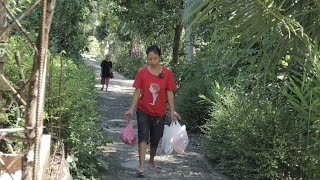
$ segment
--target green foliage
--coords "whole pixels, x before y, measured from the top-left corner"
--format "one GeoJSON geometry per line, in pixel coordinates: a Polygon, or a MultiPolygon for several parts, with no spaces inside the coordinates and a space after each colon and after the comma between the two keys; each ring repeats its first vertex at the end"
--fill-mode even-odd
{"type": "Polygon", "coordinates": [[[108,35],[107,28],[107,17],[105,14],[102,19],[102,22],[100,22],[100,26],[99,24],[96,29],[97,29],[97,39],[99,39],[101,41],[105,39],[108,35]]]}
{"type": "MultiPolygon", "coordinates": [[[[183,20],[187,20],[190,16],[197,15],[190,24],[190,28],[194,25],[198,25],[205,22],[209,22],[213,19],[222,19],[225,25],[230,25],[230,27],[234,32],[228,35],[233,37],[238,35],[240,40],[250,40],[249,47],[259,41],[263,37],[265,33],[271,30],[277,26],[280,27],[284,37],[290,39],[291,34],[287,34],[288,32],[302,39],[305,43],[309,43],[312,40],[319,39],[319,34],[314,32],[314,29],[317,29],[314,23],[319,20],[318,12],[319,4],[315,3],[311,0],[295,2],[289,0],[281,1],[253,1],[249,2],[245,0],[231,1],[223,1],[219,2],[213,1],[205,1],[195,0],[190,6],[184,14],[183,20]]],[[[278,40],[282,41],[285,39],[280,39],[278,40]]]]}
{"type": "Polygon", "coordinates": [[[206,118],[208,113],[208,104],[204,103],[200,103],[199,94],[206,94],[210,85],[210,81],[205,78],[205,72],[199,70],[203,67],[201,63],[196,63],[196,64],[180,66],[180,67],[173,70],[175,74],[176,81],[178,81],[178,89],[175,94],[175,104],[177,112],[179,112],[181,116],[183,121],[187,126],[189,131],[199,131],[199,127],[204,124],[206,118]]]}
{"type": "Polygon", "coordinates": [[[88,47],[89,51],[88,54],[96,55],[102,57],[103,57],[103,52],[100,51],[102,51],[101,49],[101,45],[99,41],[93,36],[89,36],[88,39],[89,43],[88,47]]]}
{"type": "Polygon", "coordinates": [[[316,49],[310,52],[311,55],[309,61],[311,62],[304,65],[305,69],[302,74],[298,74],[292,75],[290,81],[283,92],[286,96],[291,106],[292,110],[298,112],[299,121],[301,130],[304,132],[303,136],[303,147],[307,148],[302,152],[304,152],[302,157],[298,159],[299,163],[299,168],[304,175],[305,173],[306,179],[316,179],[320,178],[320,157],[319,153],[320,145],[319,135],[320,129],[320,113],[319,109],[320,103],[319,101],[320,97],[320,78],[319,74],[320,70],[319,62],[320,56],[320,49],[316,49]]]}
{"type": "MultiPolygon", "coordinates": [[[[4,64],[4,70],[3,74],[9,82],[16,90],[20,89],[20,81],[22,78],[19,73],[19,68],[16,62],[15,56],[16,52],[20,54],[21,68],[23,68],[23,73],[27,78],[30,77],[32,65],[33,65],[34,51],[32,45],[22,33],[19,28],[14,28],[10,33],[9,41],[1,46],[1,55],[4,51],[10,60],[4,64]]],[[[18,100],[14,98],[14,94],[10,90],[2,89],[1,94],[4,102],[1,106],[3,111],[1,114],[0,126],[3,128],[19,128],[24,127],[25,113],[25,109],[18,100]]],[[[13,14],[16,16],[29,7],[30,7],[31,3],[30,1],[21,1],[17,2],[9,1],[13,14]]],[[[32,41],[35,41],[36,37],[35,29],[29,26],[30,19],[36,19],[37,17],[36,13],[33,12],[29,15],[27,20],[21,21],[24,25],[24,27],[29,27],[28,38],[32,41]]],[[[14,140],[10,144],[13,146],[15,151],[22,151],[22,140],[14,140]]],[[[1,146],[1,151],[7,152],[5,141],[2,141],[1,146]],[[3,146],[6,148],[3,151],[3,146]]],[[[26,90],[25,90],[19,94],[25,99],[25,95],[27,94],[26,90]]],[[[21,136],[21,134],[11,134],[15,136],[21,136]]],[[[34,26],[38,21],[34,21],[32,25],[34,26]]]]}
{"type": "MultiPolygon", "coordinates": [[[[4,64],[4,73],[3,73],[6,78],[14,88],[18,89],[20,88],[19,83],[20,82],[19,69],[17,65],[13,54],[19,51],[21,56],[21,61],[23,69],[24,67],[24,72],[26,76],[30,76],[31,72],[33,53],[29,43],[22,37],[16,36],[12,36],[9,40],[7,46],[5,46],[4,50],[8,56],[9,60],[8,62],[4,64]]],[[[0,122],[0,128],[19,128],[24,127],[25,113],[25,107],[22,106],[19,101],[15,99],[11,91],[9,90],[4,90],[0,93],[5,102],[3,103],[5,109],[1,109],[5,112],[0,113],[1,117],[0,122]]],[[[15,150],[18,151],[22,149],[22,142],[19,140],[14,140],[12,144],[15,150]]],[[[4,141],[0,146],[0,149],[6,148],[2,151],[7,153],[7,150],[4,141]]],[[[29,34],[32,36],[32,33],[29,34]]],[[[21,92],[24,94],[25,92],[21,92]]]]}
{"type": "Polygon", "coordinates": [[[10,77],[9,79],[13,85],[17,88],[19,84],[20,77],[18,72],[19,69],[16,62],[14,55],[18,50],[21,56],[21,61],[23,69],[24,69],[25,77],[30,77],[32,68],[34,55],[33,50],[33,49],[30,45],[30,44],[25,38],[18,36],[12,36],[9,40],[8,45],[6,50],[7,54],[9,57],[9,62],[5,64],[4,72],[5,76],[10,77]]]}
{"type": "Polygon", "coordinates": [[[147,1],[137,2],[125,0],[113,0],[119,6],[114,7],[115,9],[115,13],[118,14],[122,21],[129,23],[130,27],[134,29],[138,34],[138,32],[145,36],[150,37],[157,37],[162,34],[163,35],[167,33],[168,31],[172,31],[172,27],[180,20],[180,11],[182,7],[182,0],[177,0],[168,2],[154,1],[147,1]],[[135,10],[140,9],[140,12],[135,10]]]}
{"type": "MultiPolygon", "coordinates": [[[[96,125],[99,119],[96,101],[97,96],[95,90],[95,76],[92,69],[86,64],[79,59],[77,65],[73,63],[70,59],[63,59],[62,103],[61,110],[58,106],[59,90],[60,64],[60,58],[56,56],[53,60],[52,90],[51,91],[48,83],[47,94],[53,93],[52,99],[48,98],[47,103],[48,108],[54,112],[53,117],[58,117],[61,112],[62,124],[62,136],[66,151],[73,159],[73,164],[71,170],[73,176],[82,179],[96,177],[98,172],[98,168],[102,164],[97,160],[103,158],[103,153],[97,148],[106,143],[101,129],[98,129],[96,125]]],[[[58,118],[53,118],[53,120],[58,118]]]]}
{"type": "MultiPolygon", "coordinates": [[[[79,60],[76,65],[69,59],[64,59],[63,66],[64,71],[63,78],[62,96],[59,97],[60,59],[57,57],[50,56],[50,52],[57,53],[66,52],[65,56],[72,57],[77,57],[86,50],[89,43],[88,34],[92,35],[93,26],[96,21],[93,11],[97,1],[75,0],[69,1],[57,1],[50,37],[50,43],[49,60],[53,61],[52,69],[53,73],[52,79],[48,78],[46,97],[45,126],[44,132],[51,132],[49,124],[53,121],[57,121],[61,112],[62,122],[62,134],[67,154],[73,157],[71,172],[76,179],[95,179],[99,167],[107,167],[102,152],[97,148],[104,143],[105,145],[104,134],[95,126],[99,118],[96,105],[96,95],[94,87],[95,83],[95,76],[92,69],[79,60]],[[58,100],[62,99],[62,107],[58,107],[58,100]]],[[[5,64],[4,73],[14,87],[18,89],[20,79],[17,66],[14,59],[14,52],[19,51],[21,55],[21,59],[25,74],[26,80],[28,80],[30,76],[32,68],[34,55],[34,49],[21,32],[19,28],[15,28],[10,33],[11,37],[5,49],[9,57],[10,61],[5,64]]],[[[27,33],[31,40],[35,41],[39,25],[40,10],[41,6],[37,6],[36,9],[26,16],[21,22],[28,32],[27,33]]],[[[15,16],[19,17],[22,12],[31,6],[32,1],[9,1],[10,5],[13,9],[15,16]]],[[[12,127],[15,126],[16,113],[10,110],[1,118],[0,126],[12,127]]],[[[4,91],[1,95],[5,98],[11,100],[13,97],[11,92],[4,91]]],[[[23,119],[19,126],[23,126],[23,119]]],[[[96,46],[91,48],[96,50],[96,46]]]]}
{"type": "MultiPolygon", "coordinates": [[[[205,102],[201,101],[200,95],[208,95],[210,91],[213,82],[217,81],[219,82],[223,82],[226,84],[231,84],[235,81],[235,77],[242,71],[237,71],[237,68],[233,67],[232,62],[224,59],[223,55],[229,51],[223,50],[217,48],[213,45],[207,45],[200,51],[197,54],[194,58],[194,64],[180,64],[173,68],[173,72],[175,73],[175,77],[178,84],[178,88],[176,94],[176,107],[178,111],[189,126],[187,127],[191,130],[199,131],[199,127],[204,124],[208,115],[208,111],[209,105],[205,102]]],[[[238,53],[239,56],[249,56],[247,52],[238,53]]]]}
{"type": "Polygon", "coordinates": [[[50,48],[52,52],[59,53],[64,51],[66,52],[66,56],[78,58],[80,54],[88,49],[88,41],[87,37],[90,32],[90,29],[86,29],[86,25],[91,23],[91,27],[94,20],[92,17],[93,13],[92,12],[96,1],[78,0],[71,0],[67,1],[57,1],[55,11],[51,28],[50,43],[50,48]]]}
{"type": "Polygon", "coordinates": [[[300,153],[307,150],[307,147],[303,145],[303,136],[304,132],[301,128],[301,121],[297,117],[297,113],[290,110],[285,98],[275,92],[275,88],[271,92],[264,89],[253,89],[251,93],[246,93],[241,89],[223,88],[216,86],[211,93],[216,95],[212,98],[207,98],[212,105],[212,110],[209,119],[202,129],[206,136],[207,149],[209,157],[214,160],[217,165],[216,168],[225,173],[237,179],[265,179],[306,178],[307,176],[301,172],[297,165],[301,165],[298,159],[303,158],[304,154],[300,153]]]}
{"type": "Polygon", "coordinates": [[[310,1],[293,3],[292,1],[282,1],[284,2],[272,1],[265,2],[259,1],[253,1],[249,3],[244,0],[238,1],[222,1],[218,3],[211,1],[195,1],[189,6],[185,12],[184,20],[193,15],[197,15],[189,26],[193,28],[197,46],[206,48],[210,47],[202,44],[211,44],[211,47],[217,52],[221,52],[220,58],[228,64],[232,63],[231,68],[235,71],[245,71],[255,75],[251,75],[260,83],[266,84],[271,81],[281,74],[285,74],[288,69],[293,68],[291,65],[299,58],[303,58],[304,54],[308,54],[307,46],[311,44],[317,44],[319,33],[313,33],[314,29],[319,29],[314,26],[314,21],[318,21],[320,17],[313,13],[319,6],[309,2],[310,1]],[[306,8],[301,10],[300,6],[306,8]],[[291,58],[286,59],[287,55],[291,58]],[[289,67],[283,67],[288,64],[289,67]]]}
{"type": "MultiPolygon", "coordinates": [[[[96,13],[95,13],[97,6],[98,0],[92,0],[89,1],[85,0],[69,0],[67,1],[56,1],[56,3],[53,20],[50,31],[50,43],[49,47],[52,52],[57,53],[66,52],[65,56],[74,57],[79,57],[79,55],[88,49],[88,42],[87,35],[93,35],[94,28],[97,21],[96,13]]],[[[35,9],[28,14],[21,22],[23,26],[28,32],[28,34],[32,39],[38,30],[40,23],[40,17],[41,7],[39,4],[35,9]]],[[[23,11],[27,10],[33,3],[30,1],[8,1],[13,8],[14,16],[19,17],[23,11]]],[[[10,35],[16,35],[22,37],[24,36],[19,28],[15,28],[10,35]]]]}
{"type": "Polygon", "coordinates": [[[113,0],[114,5],[112,7],[113,13],[117,16],[122,25],[119,28],[117,32],[119,36],[121,36],[123,41],[131,41],[133,37],[137,37],[147,44],[153,43],[157,43],[163,46],[170,47],[173,39],[174,31],[174,26],[181,21],[180,18],[180,13],[182,8],[183,0],[177,0],[164,2],[160,1],[139,1],[117,0],[113,0]]]}
{"type": "Polygon", "coordinates": [[[140,68],[144,65],[146,65],[146,60],[143,58],[138,58],[123,56],[117,56],[116,59],[118,60],[113,61],[114,63],[114,69],[119,72],[123,74],[126,77],[132,79],[134,79],[136,74],[140,68]]]}
{"type": "MultiPolygon", "coordinates": [[[[203,129],[207,136],[208,144],[208,153],[217,164],[219,168],[237,179],[282,179],[289,178],[315,179],[319,178],[319,104],[318,99],[319,70],[318,65],[319,49],[315,48],[319,43],[318,24],[313,23],[319,21],[319,4],[315,4],[311,1],[251,1],[239,0],[241,1],[195,1],[191,4],[199,4],[184,14],[184,20],[196,14],[190,26],[194,29],[196,44],[200,51],[204,52],[210,47],[213,53],[207,53],[205,59],[213,59],[200,70],[205,71],[209,65],[221,67],[225,66],[219,74],[215,73],[216,69],[212,68],[209,76],[216,75],[210,81],[218,79],[217,82],[222,82],[224,88],[213,88],[213,93],[204,93],[212,104],[211,115],[203,129]]],[[[180,87],[186,86],[184,81],[180,87]]]]}

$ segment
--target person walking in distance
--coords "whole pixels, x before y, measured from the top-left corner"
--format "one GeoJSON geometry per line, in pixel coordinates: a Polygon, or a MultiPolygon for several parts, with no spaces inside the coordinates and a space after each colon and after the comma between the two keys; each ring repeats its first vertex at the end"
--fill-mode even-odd
{"type": "Polygon", "coordinates": [[[103,91],[104,87],[105,84],[106,86],[106,90],[107,92],[109,82],[112,77],[112,62],[110,60],[110,54],[106,54],[105,57],[106,58],[102,61],[100,67],[101,65],[101,85],[102,83],[101,91],[103,91]]]}
{"type": "Polygon", "coordinates": [[[166,114],[167,104],[169,104],[171,121],[174,122],[178,119],[180,119],[180,115],[175,111],[174,100],[174,96],[173,92],[176,88],[176,83],[173,74],[169,69],[164,67],[160,64],[161,58],[161,50],[155,45],[151,45],[146,50],[148,65],[141,67],[136,74],[133,86],[135,88],[132,101],[128,111],[125,114],[126,120],[131,121],[133,116],[133,112],[137,105],[136,116],[137,114],[138,135],[139,167],[136,174],[140,177],[144,177],[144,167],[147,145],[150,144],[150,151],[149,168],[154,169],[156,168],[154,160],[159,142],[163,134],[166,114]]]}

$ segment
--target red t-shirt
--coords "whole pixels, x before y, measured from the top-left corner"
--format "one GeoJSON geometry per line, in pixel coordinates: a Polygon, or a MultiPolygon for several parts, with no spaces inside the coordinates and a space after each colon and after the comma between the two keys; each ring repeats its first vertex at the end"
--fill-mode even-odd
{"type": "Polygon", "coordinates": [[[163,78],[160,77],[153,74],[148,70],[147,66],[143,66],[145,67],[140,68],[134,80],[133,87],[141,89],[141,93],[138,102],[137,108],[142,111],[150,115],[155,116],[162,116],[166,114],[167,91],[172,91],[176,89],[176,83],[172,71],[164,67],[162,69],[163,78]]]}

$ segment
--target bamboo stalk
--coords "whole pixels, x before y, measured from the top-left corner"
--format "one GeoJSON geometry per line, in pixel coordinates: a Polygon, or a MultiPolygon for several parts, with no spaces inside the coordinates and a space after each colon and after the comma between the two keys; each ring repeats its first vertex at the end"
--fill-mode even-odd
{"type": "Polygon", "coordinates": [[[9,86],[9,88],[20,102],[23,103],[21,104],[25,106],[27,105],[26,101],[22,98],[20,94],[19,95],[15,89],[4,76],[3,74],[0,74],[0,80],[5,83],[5,86],[6,84],[8,88],[9,86]]]}
{"type": "Polygon", "coordinates": [[[4,168],[2,169],[6,169],[5,170],[9,175],[12,179],[13,180],[14,180],[14,179],[8,169],[5,165],[4,161],[0,158],[0,165],[4,168]]]}
{"type": "Polygon", "coordinates": [[[21,80],[22,78],[23,82],[25,82],[25,78],[24,69],[22,65],[21,60],[20,52],[18,51],[17,50],[14,54],[15,59],[19,69],[19,75],[21,80]]]}
{"type": "Polygon", "coordinates": [[[14,133],[19,132],[23,132],[26,130],[23,128],[12,128],[8,129],[0,129],[0,133],[14,133]]]}
{"type": "Polygon", "coordinates": [[[15,17],[14,14],[8,6],[7,4],[6,4],[1,0],[0,1],[5,8],[10,17],[15,20],[16,23],[19,27],[28,40],[32,45],[33,48],[34,46],[34,44],[33,44],[31,39],[28,35],[27,31],[22,25],[15,17]]]}
{"type": "Polygon", "coordinates": [[[0,153],[0,157],[19,157],[24,155],[22,154],[10,154],[0,153]]]}
{"type": "Polygon", "coordinates": [[[2,37],[3,35],[4,37],[4,34],[8,33],[10,30],[11,29],[17,25],[17,22],[19,22],[33,10],[41,1],[42,0],[36,0],[38,1],[34,2],[34,4],[27,9],[17,20],[18,21],[15,21],[4,29],[3,30],[3,34],[0,35],[0,40],[2,37]]]}

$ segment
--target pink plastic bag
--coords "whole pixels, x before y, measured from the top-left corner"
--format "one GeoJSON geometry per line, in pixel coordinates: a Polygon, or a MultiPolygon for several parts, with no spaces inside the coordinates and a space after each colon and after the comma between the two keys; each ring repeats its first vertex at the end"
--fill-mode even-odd
{"type": "Polygon", "coordinates": [[[133,127],[131,123],[128,123],[126,127],[123,130],[120,135],[120,139],[126,144],[131,145],[135,144],[136,136],[135,136],[133,127]]]}

